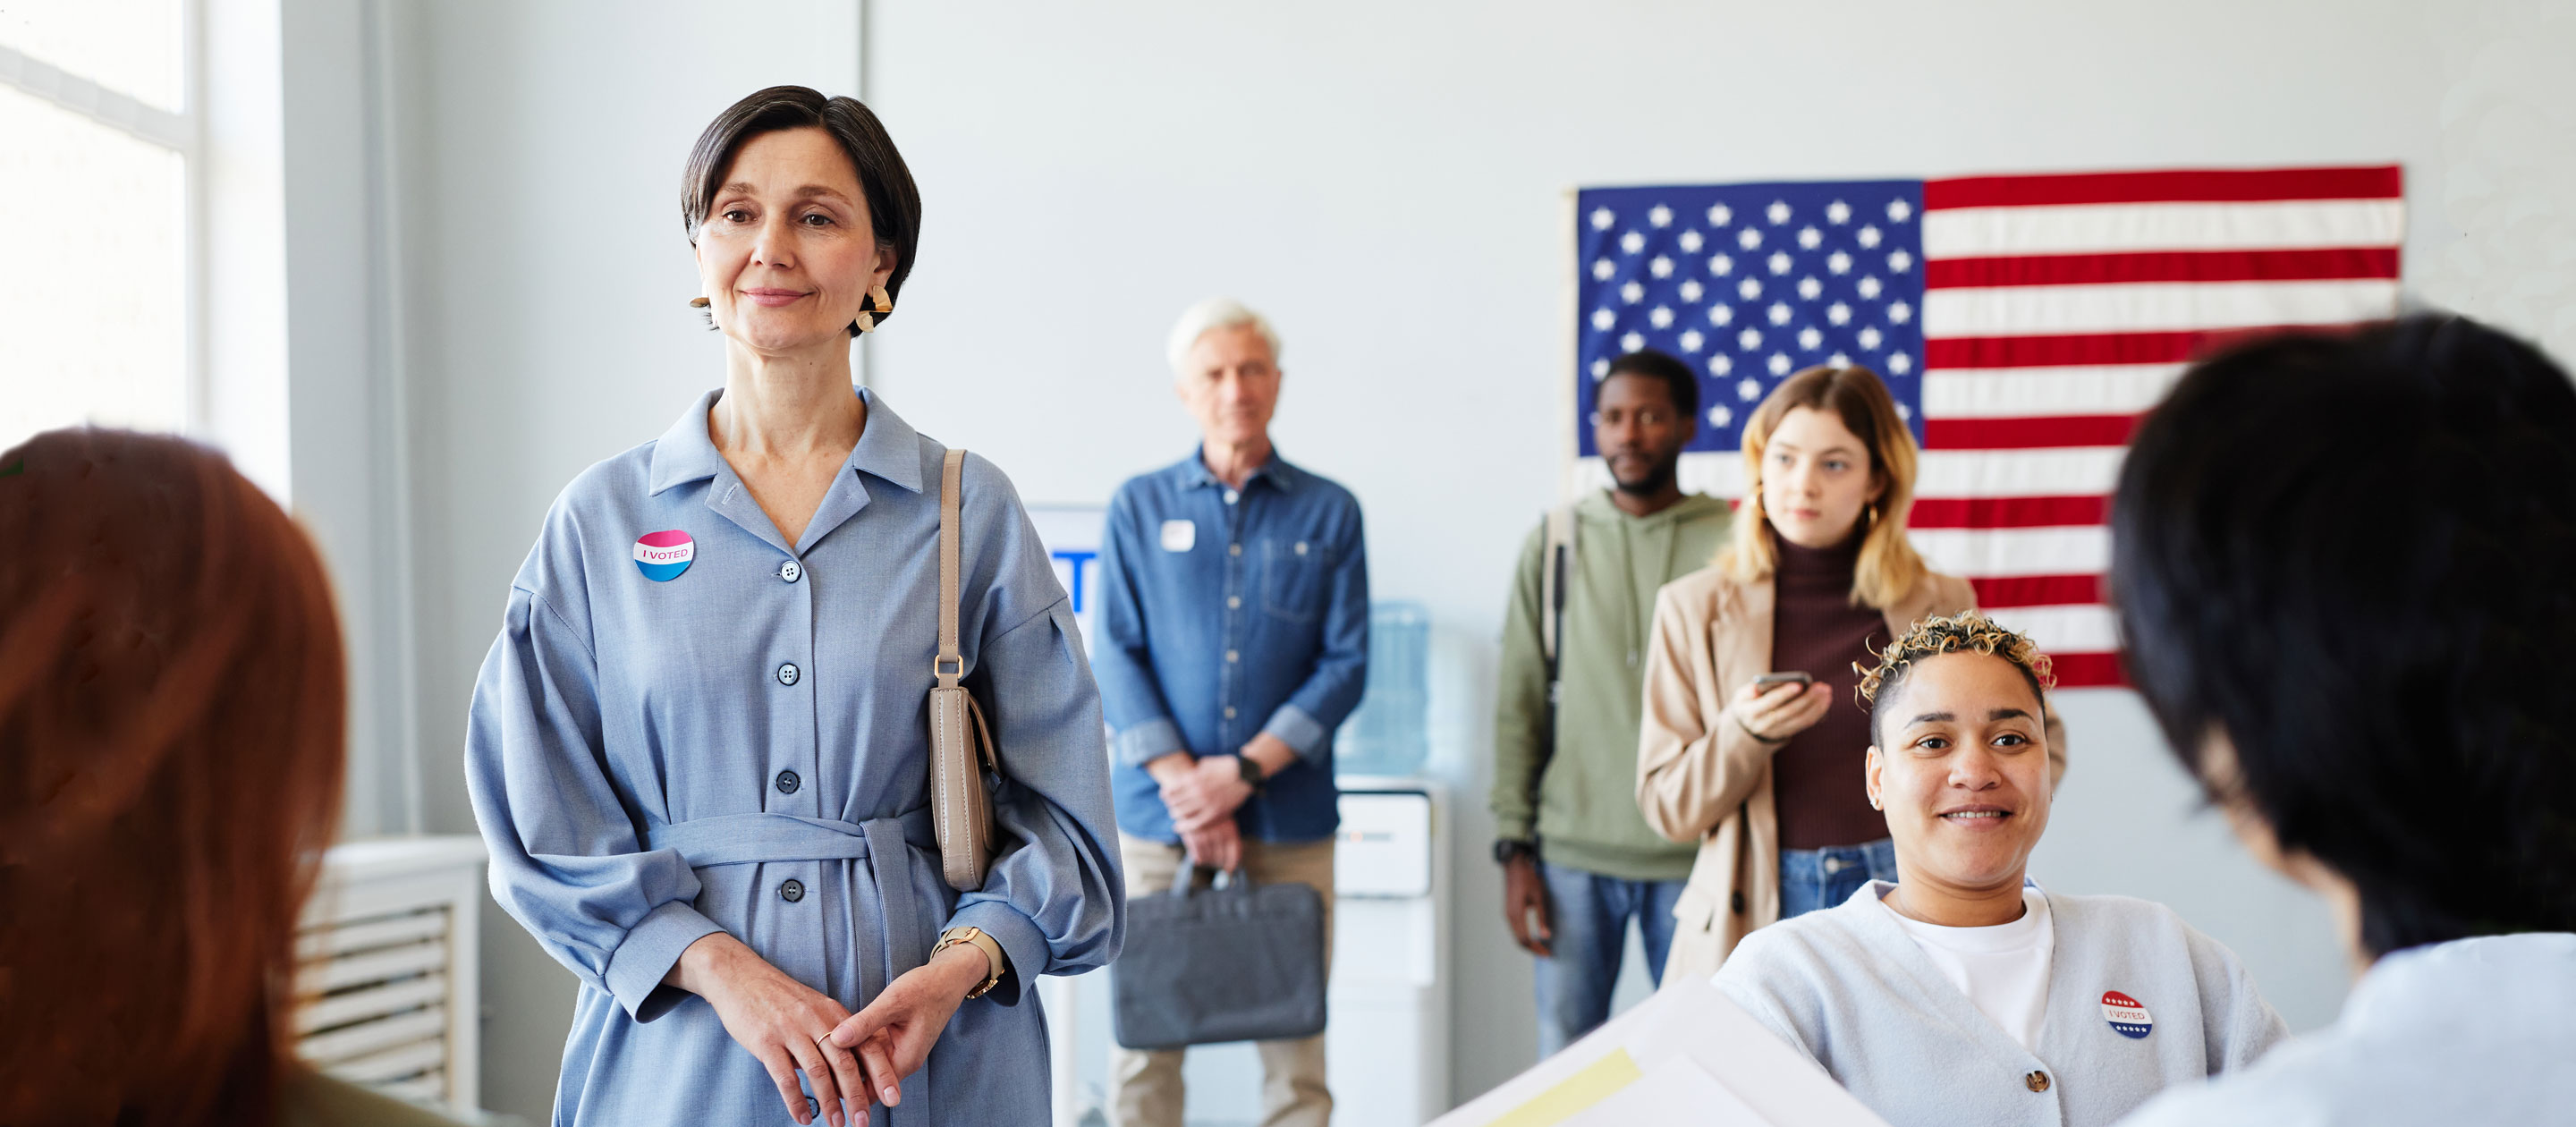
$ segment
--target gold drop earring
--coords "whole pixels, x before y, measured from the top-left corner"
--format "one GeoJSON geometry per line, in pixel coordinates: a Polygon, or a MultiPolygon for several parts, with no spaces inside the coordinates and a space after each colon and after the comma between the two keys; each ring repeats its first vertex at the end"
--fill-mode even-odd
{"type": "Polygon", "coordinates": [[[869,308],[861,312],[857,317],[855,323],[861,334],[874,330],[876,316],[891,313],[893,309],[891,298],[884,286],[880,284],[873,287],[869,293],[869,308]]]}

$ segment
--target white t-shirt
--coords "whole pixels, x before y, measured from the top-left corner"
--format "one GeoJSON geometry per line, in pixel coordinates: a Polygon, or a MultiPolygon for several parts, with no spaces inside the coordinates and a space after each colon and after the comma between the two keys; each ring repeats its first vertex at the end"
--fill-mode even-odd
{"type": "Polygon", "coordinates": [[[2054,934],[2047,900],[2038,888],[2026,886],[2023,891],[2026,910],[2018,920],[1989,927],[1944,927],[1914,920],[1879,902],[1957,989],[1991,1020],[2026,1049],[2034,1047],[2045,1015],[2054,934]]]}

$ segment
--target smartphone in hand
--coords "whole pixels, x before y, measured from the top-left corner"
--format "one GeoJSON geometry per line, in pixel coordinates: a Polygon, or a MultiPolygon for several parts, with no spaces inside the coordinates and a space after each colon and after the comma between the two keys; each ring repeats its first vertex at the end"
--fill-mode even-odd
{"type": "Polygon", "coordinates": [[[1758,688],[1781,684],[1811,685],[1814,680],[1811,674],[1801,671],[1783,671],[1766,673],[1757,677],[1753,683],[1758,688]]]}

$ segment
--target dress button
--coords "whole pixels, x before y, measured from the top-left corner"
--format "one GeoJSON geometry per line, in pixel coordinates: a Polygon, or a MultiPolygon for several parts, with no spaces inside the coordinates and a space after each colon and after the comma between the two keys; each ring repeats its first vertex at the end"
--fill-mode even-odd
{"type": "Polygon", "coordinates": [[[2051,1082],[2045,1071],[2033,1070],[2025,1078],[2025,1083],[2029,1090],[2035,1093],[2045,1092],[2049,1089],[2051,1082]]]}
{"type": "Polygon", "coordinates": [[[1239,557],[1243,550],[1241,544],[1238,543],[1230,545],[1229,550],[1230,555],[1239,557]]]}
{"type": "Polygon", "coordinates": [[[781,685],[792,686],[798,682],[800,675],[799,668],[790,662],[779,666],[776,672],[776,678],[781,685]]]}
{"type": "Polygon", "coordinates": [[[782,562],[778,570],[779,577],[784,581],[791,584],[797,582],[803,574],[803,570],[797,561],[791,559],[782,562]]]}
{"type": "Polygon", "coordinates": [[[1239,656],[1238,651],[1230,649],[1225,654],[1226,661],[1233,664],[1239,660],[1239,656]]]}
{"type": "Polygon", "coordinates": [[[783,794],[794,794],[799,788],[801,781],[798,775],[791,770],[783,770],[777,776],[775,782],[776,789],[783,794]]]}
{"type": "Polygon", "coordinates": [[[1237,503],[1239,496],[1238,492],[1234,490],[1227,490],[1223,496],[1224,502],[1229,505],[1237,503]]]}
{"type": "Polygon", "coordinates": [[[1229,596],[1227,600],[1227,605],[1229,609],[1239,609],[1241,604],[1241,600],[1239,596],[1229,596]]]}
{"type": "Polygon", "coordinates": [[[779,888],[779,894],[782,899],[790,903],[801,901],[805,893],[805,888],[799,880],[791,878],[782,883],[779,888]]]}
{"type": "Polygon", "coordinates": [[[1226,719],[1232,719],[1236,717],[1236,709],[1232,706],[1226,706],[1223,710],[1223,714],[1226,719]]]}

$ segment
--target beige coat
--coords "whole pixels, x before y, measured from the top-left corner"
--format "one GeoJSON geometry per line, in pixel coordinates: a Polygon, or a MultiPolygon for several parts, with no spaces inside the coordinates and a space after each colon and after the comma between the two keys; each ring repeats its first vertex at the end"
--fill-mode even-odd
{"type": "MultiPolygon", "coordinates": [[[[1780,918],[1778,822],[1771,769],[1772,746],[1758,742],[1727,713],[1725,704],[1745,683],[1770,670],[1775,589],[1770,579],[1740,584],[1713,567],[1681,577],[1659,591],[1645,679],[1636,795],[1646,822],[1669,840],[1700,843],[1689,881],[1674,910],[1677,923],[1665,975],[1711,975],[1743,936],[1780,918]]],[[[1973,588],[1960,578],[1930,572],[1908,597],[1883,610],[1891,637],[1901,636],[1921,617],[1974,610],[1973,588]]],[[[2063,727],[2050,707],[2046,734],[2054,784],[2065,768],[2063,727]]]]}

